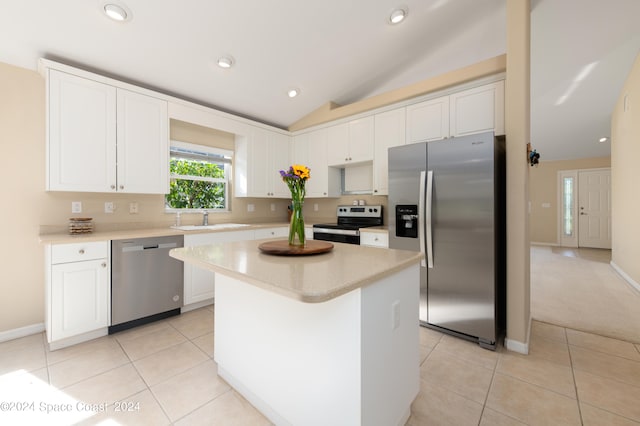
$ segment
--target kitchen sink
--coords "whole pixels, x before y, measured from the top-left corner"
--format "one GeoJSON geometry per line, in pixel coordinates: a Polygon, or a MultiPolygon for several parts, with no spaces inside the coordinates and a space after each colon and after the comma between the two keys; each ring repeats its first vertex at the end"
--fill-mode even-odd
{"type": "Polygon", "coordinates": [[[220,223],[222,224],[200,225],[191,225],[171,226],[171,228],[186,231],[201,230],[205,229],[210,230],[218,230],[225,229],[238,228],[248,226],[247,224],[229,223],[220,223]]]}

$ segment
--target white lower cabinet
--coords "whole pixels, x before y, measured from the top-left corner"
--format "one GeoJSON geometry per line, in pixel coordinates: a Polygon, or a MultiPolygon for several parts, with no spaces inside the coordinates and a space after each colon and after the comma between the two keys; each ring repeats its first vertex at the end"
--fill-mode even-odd
{"type": "MultiPolygon", "coordinates": [[[[215,295],[215,276],[214,272],[185,263],[184,266],[184,306],[202,302],[211,302],[215,295]]],[[[237,241],[250,240],[254,239],[254,230],[222,232],[195,234],[188,234],[184,236],[184,247],[189,247],[198,246],[228,241],[237,241]]]]}
{"type": "Polygon", "coordinates": [[[384,232],[364,231],[360,230],[360,245],[365,246],[385,248],[388,248],[388,233],[384,232]]]}
{"type": "Polygon", "coordinates": [[[255,232],[255,239],[257,240],[261,239],[274,238],[288,238],[289,230],[288,225],[283,227],[270,228],[256,229],[255,232]]]}
{"type": "Polygon", "coordinates": [[[110,241],[47,245],[47,273],[46,328],[48,341],[53,349],[77,343],[107,334],[110,320],[110,241]]]}

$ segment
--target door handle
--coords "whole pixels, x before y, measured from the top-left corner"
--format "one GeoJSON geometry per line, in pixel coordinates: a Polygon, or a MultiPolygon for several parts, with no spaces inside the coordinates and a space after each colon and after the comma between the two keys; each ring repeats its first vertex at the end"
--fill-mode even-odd
{"type": "Polygon", "coordinates": [[[418,213],[418,228],[419,244],[420,252],[423,256],[421,263],[421,267],[426,267],[425,238],[425,197],[426,175],[426,171],[420,171],[420,181],[418,213]]]}
{"type": "Polygon", "coordinates": [[[429,170],[427,174],[427,178],[426,211],[426,240],[427,248],[426,246],[427,256],[427,264],[428,268],[434,268],[433,255],[433,246],[432,223],[432,208],[433,186],[433,171],[429,170]]]}
{"type": "Polygon", "coordinates": [[[581,212],[580,211],[580,215],[589,215],[587,213],[581,212]]]}

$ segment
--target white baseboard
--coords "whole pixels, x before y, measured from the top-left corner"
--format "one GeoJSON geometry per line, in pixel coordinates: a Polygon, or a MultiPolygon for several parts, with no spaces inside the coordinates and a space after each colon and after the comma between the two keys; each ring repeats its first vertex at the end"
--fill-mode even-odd
{"type": "Polygon", "coordinates": [[[45,329],[44,323],[40,323],[27,326],[5,331],[0,333],[0,342],[3,342],[43,332],[45,329]]]}
{"type": "Polygon", "coordinates": [[[190,304],[181,307],[181,313],[185,313],[190,311],[214,304],[214,300],[213,298],[202,301],[190,304]]]}
{"type": "Polygon", "coordinates": [[[527,355],[529,352],[529,344],[524,342],[517,341],[512,339],[505,338],[505,345],[506,349],[518,353],[527,355]]]}
{"type": "Polygon", "coordinates": [[[529,318],[528,329],[526,335],[526,342],[522,342],[507,338],[505,338],[504,344],[506,349],[515,352],[523,354],[528,356],[529,350],[529,343],[531,339],[531,334],[532,318],[530,315],[529,318]]]}
{"type": "Polygon", "coordinates": [[[531,240],[530,245],[543,246],[547,246],[558,247],[561,245],[557,243],[541,242],[536,242],[532,241],[531,240]]]}
{"type": "Polygon", "coordinates": [[[634,280],[616,264],[612,261],[610,261],[610,264],[613,269],[632,287],[637,291],[640,292],[640,283],[639,283],[634,280]]]}

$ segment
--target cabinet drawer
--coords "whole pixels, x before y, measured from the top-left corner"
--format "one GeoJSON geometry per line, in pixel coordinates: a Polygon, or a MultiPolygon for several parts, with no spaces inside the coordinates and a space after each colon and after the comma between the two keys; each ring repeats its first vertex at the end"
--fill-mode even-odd
{"type": "Polygon", "coordinates": [[[275,228],[255,229],[255,240],[262,239],[271,238],[288,237],[288,233],[289,229],[288,227],[279,227],[275,228]]]}
{"type": "Polygon", "coordinates": [[[56,264],[107,258],[109,253],[109,241],[101,241],[99,242],[91,242],[67,244],[57,244],[52,246],[51,251],[51,263],[56,264]]]}
{"type": "Polygon", "coordinates": [[[361,232],[360,237],[360,245],[366,246],[370,246],[388,248],[388,233],[372,232],[361,232]]]}

